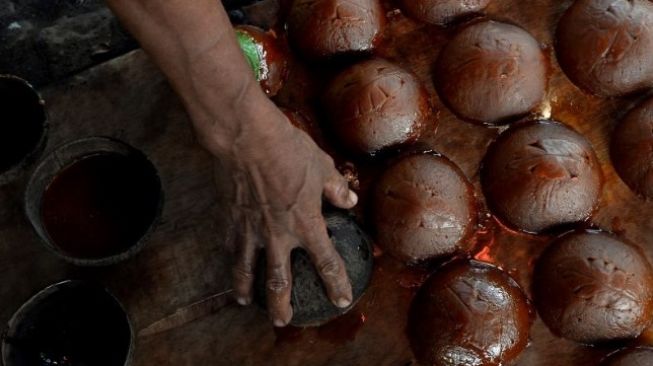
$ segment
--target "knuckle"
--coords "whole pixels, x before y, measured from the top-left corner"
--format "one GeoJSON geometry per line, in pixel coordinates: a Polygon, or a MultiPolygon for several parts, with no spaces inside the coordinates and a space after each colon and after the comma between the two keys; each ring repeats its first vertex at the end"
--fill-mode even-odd
{"type": "Polygon", "coordinates": [[[232,267],[232,270],[233,276],[236,281],[251,281],[254,279],[254,275],[250,268],[239,265],[232,267]]]}
{"type": "Polygon", "coordinates": [[[332,187],[334,196],[341,199],[345,199],[348,197],[349,193],[349,186],[347,182],[344,178],[343,178],[334,183],[332,187]]]}
{"type": "Polygon", "coordinates": [[[290,283],[288,279],[280,278],[271,278],[266,281],[266,288],[271,292],[275,294],[278,294],[283,292],[289,289],[290,285],[290,283]]]}
{"type": "Polygon", "coordinates": [[[343,183],[340,187],[337,194],[341,199],[346,200],[349,196],[349,188],[347,184],[345,183],[343,183]]]}
{"type": "Polygon", "coordinates": [[[268,277],[266,281],[266,287],[268,291],[274,294],[279,294],[284,292],[290,289],[290,283],[289,279],[286,274],[286,268],[282,265],[270,265],[268,268],[268,277]]]}
{"type": "Polygon", "coordinates": [[[334,258],[329,259],[324,261],[318,264],[318,269],[322,275],[329,277],[335,277],[339,275],[341,271],[341,266],[338,260],[334,258]]]}
{"type": "Polygon", "coordinates": [[[346,181],[343,179],[338,178],[331,182],[332,186],[332,187],[335,193],[339,195],[342,195],[348,188],[346,181]]]}

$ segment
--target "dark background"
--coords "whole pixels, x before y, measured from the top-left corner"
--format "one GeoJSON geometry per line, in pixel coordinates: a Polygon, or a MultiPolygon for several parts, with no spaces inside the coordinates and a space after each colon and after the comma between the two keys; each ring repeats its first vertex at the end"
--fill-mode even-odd
{"type": "MultiPolygon", "coordinates": [[[[121,55],[138,47],[137,43],[121,26],[102,0],[0,0],[0,74],[14,74],[27,80],[36,86],[43,86],[62,79],[95,65],[121,55]]],[[[259,0],[222,0],[234,23],[251,23],[247,16],[256,11],[254,4],[259,0]]]]}

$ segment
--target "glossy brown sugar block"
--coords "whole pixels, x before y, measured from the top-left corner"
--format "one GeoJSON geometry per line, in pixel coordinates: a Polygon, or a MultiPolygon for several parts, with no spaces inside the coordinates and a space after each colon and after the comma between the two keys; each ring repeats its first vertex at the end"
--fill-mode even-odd
{"type": "Polygon", "coordinates": [[[509,225],[524,231],[536,233],[561,225],[583,221],[589,218],[598,203],[602,185],[602,178],[598,160],[590,143],[581,135],[565,125],[551,121],[532,121],[516,125],[502,133],[490,147],[483,161],[481,173],[481,181],[486,199],[492,211],[509,225]]]}
{"type": "Polygon", "coordinates": [[[412,143],[419,138],[431,115],[428,93],[417,78],[410,72],[388,61],[381,59],[372,59],[354,65],[338,75],[329,85],[323,99],[325,108],[329,118],[331,128],[342,144],[350,151],[360,154],[374,154],[384,149],[412,143]]]}
{"type": "Polygon", "coordinates": [[[378,242],[381,247],[400,260],[411,263],[448,256],[458,253],[464,253],[470,249],[467,239],[475,229],[477,214],[474,190],[465,176],[456,165],[445,157],[429,154],[419,154],[406,157],[395,163],[383,174],[376,187],[373,212],[378,242]]]}
{"type": "Polygon", "coordinates": [[[653,365],[653,348],[632,348],[630,349],[625,349],[617,352],[611,355],[602,362],[600,366],[646,366],[653,365]]]}
{"type": "Polygon", "coordinates": [[[577,231],[562,236],[549,246],[541,256],[536,265],[533,281],[533,288],[536,307],[541,318],[554,334],[580,343],[591,344],[638,337],[644,329],[650,325],[653,314],[653,269],[640,248],[605,233],[589,231],[577,231]]]}
{"type": "Polygon", "coordinates": [[[617,126],[612,134],[611,149],[610,153],[614,166],[622,180],[636,193],[648,199],[653,198],[653,99],[649,99],[644,102],[629,112],[617,126]]]}
{"type": "Polygon", "coordinates": [[[646,0],[577,0],[567,11],[559,23],[556,35],[557,39],[556,50],[559,63],[566,74],[573,82],[582,88],[600,96],[614,96],[623,95],[653,86],[653,32],[653,3],[646,0]]]}
{"type": "Polygon", "coordinates": [[[440,96],[453,112],[465,119],[478,122],[494,124],[508,122],[512,119],[526,114],[535,108],[545,95],[547,80],[546,60],[538,41],[526,31],[514,25],[492,21],[484,21],[467,26],[454,36],[442,50],[436,65],[434,79],[440,96]]]}
{"type": "Polygon", "coordinates": [[[250,65],[254,70],[255,76],[266,94],[270,96],[275,96],[283,86],[288,74],[288,60],[289,56],[281,41],[273,31],[266,31],[254,26],[242,25],[235,28],[241,48],[245,51],[246,58],[250,65]]]}
{"type": "Polygon", "coordinates": [[[295,46],[306,56],[310,58],[317,58],[349,53],[368,52],[373,50],[379,41],[385,22],[385,13],[379,0],[295,0],[288,16],[288,33],[295,46]]]}
{"type": "Polygon", "coordinates": [[[527,346],[532,316],[531,306],[526,296],[516,282],[506,273],[497,267],[477,261],[457,261],[445,265],[436,271],[421,288],[412,303],[409,320],[409,336],[412,348],[418,360],[424,364],[439,366],[473,365],[480,366],[495,366],[511,364],[527,346]]]}
{"type": "Polygon", "coordinates": [[[409,16],[424,22],[440,25],[446,24],[460,17],[480,12],[489,4],[491,0],[401,0],[402,8],[409,16]]]}

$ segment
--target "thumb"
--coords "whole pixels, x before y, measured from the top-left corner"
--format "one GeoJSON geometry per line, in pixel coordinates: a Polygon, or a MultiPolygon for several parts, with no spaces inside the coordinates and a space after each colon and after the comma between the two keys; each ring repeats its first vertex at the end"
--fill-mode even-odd
{"type": "Polygon", "coordinates": [[[325,183],[324,191],[324,195],[331,204],[339,208],[345,209],[349,209],[355,206],[358,201],[358,197],[356,193],[349,188],[348,182],[334,167],[332,173],[325,183]]]}

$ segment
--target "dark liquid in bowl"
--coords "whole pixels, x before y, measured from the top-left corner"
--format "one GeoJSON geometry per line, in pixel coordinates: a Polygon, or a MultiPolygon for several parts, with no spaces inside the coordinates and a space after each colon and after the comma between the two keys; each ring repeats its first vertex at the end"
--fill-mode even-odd
{"type": "Polygon", "coordinates": [[[8,170],[18,163],[36,148],[42,136],[45,122],[45,112],[38,96],[26,83],[19,79],[9,78],[0,78],[0,173],[8,170]]]}
{"type": "Polygon", "coordinates": [[[157,214],[161,192],[160,183],[152,166],[144,158],[105,153],[88,156],[64,168],[47,187],[43,195],[42,208],[42,217],[44,226],[53,244],[67,255],[76,258],[94,259],[106,257],[124,252],[139,241],[152,224],[157,214]]]}
{"type": "Polygon", "coordinates": [[[6,340],[8,366],[85,366],[89,365],[100,366],[123,366],[127,359],[131,342],[131,331],[126,315],[117,301],[102,288],[86,284],[65,284],[63,287],[29,305],[27,310],[20,314],[12,336],[6,340]]]}

